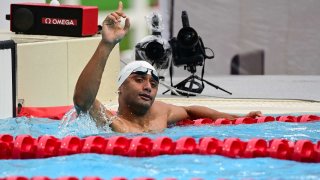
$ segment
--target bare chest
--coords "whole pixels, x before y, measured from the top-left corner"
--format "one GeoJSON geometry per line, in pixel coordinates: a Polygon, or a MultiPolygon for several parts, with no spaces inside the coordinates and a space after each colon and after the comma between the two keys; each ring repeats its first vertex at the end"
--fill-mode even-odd
{"type": "Polygon", "coordinates": [[[112,129],[117,132],[126,132],[135,133],[154,132],[162,132],[166,127],[167,129],[167,116],[162,114],[158,114],[157,116],[150,117],[143,122],[145,123],[140,123],[132,120],[119,118],[115,119],[111,126],[112,129]]]}

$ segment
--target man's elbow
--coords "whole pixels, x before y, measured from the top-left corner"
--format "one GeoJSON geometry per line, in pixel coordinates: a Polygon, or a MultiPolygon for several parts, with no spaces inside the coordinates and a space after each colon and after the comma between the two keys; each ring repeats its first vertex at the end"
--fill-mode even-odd
{"type": "Polygon", "coordinates": [[[78,113],[83,112],[87,112],[90,107],[89,103],[88,103],[81,98],[80,96],[76,95],[74,95],[73,99],[74,105],[78,113]]]}

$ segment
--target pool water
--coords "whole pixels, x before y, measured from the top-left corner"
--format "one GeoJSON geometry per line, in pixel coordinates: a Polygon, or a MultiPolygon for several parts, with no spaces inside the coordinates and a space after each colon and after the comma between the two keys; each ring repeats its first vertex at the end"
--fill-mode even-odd
{"type": "MultiPolygon", "coordinates": [[[[198,178],[209,179],[311,179],[320,179],[320,163],[303,163],[294,161],[265,158],[234,159],[216,155],[163,155],[154,157],[140,158],[127,157],[111,155],[89,154],[78,154],[76,155],[54,157],[45,159],[13,160],[0,160],[0,178],[10,176],[17,175],[30,177],[37,176],[47,176],[51,178],[55,178],[63,176],[75,176],[81,178],[88,176],[98,176],[105,179],[109,179],[120,176],[130,179],[141,177],[152,177],[158,179],[171,178],[184,179],[198,178]]],[[[185,136],[191,136],[197,140],[202,137],[208,136],[217,138],[222,140],[229,137],[237,137],[244,141],[257,137],[268,140],[276,138],[283,138],[293,141],[303,139],[308,139],[315,143],[320,140],[320,121],[304,123],[269,122],[260,124],[220,126],[200,126],[174,127],[166,129],[164,132],[156,134],[121,134],[128,137],[143,136],[149,137],[153,139],[162,136],[167,136],[175,140],[185,136]]],[[[95,134],[107,137],[121,135],[108,129],[97,129],[93,122],[85,118],[80,118],[68,123],[61,124],[61,121],[37,118],[12,118],[0,120],[0,134],[10,134],[14,136],[22,134],[29,134],[34,137],[38,137],[45,134],[53,135],[57,137],[61,138],[67,135],[76,135],[80,137],[84,137],[95,134]]]]}

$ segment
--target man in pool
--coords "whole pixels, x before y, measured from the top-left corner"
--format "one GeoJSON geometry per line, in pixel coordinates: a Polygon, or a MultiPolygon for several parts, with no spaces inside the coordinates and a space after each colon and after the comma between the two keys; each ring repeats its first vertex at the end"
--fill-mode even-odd
{"type": "MultiPolygon", "coordinates": [[[[221,112],[202,106],[178,106],[155,100],[158,88],[159,80],[157,73],[153,66],[144,61],[134,61],[125,66],[120,72],[118,82],[118,100],[119,106],[116,116],[111,111],[106,109],[96,98],[99,88],[102,76],[109,54],[117,43],[125,36],[129,29],[130,25],[129,19],[122,10],[122,3],[119,1],[119,6],[117,11],[112,13],[107,16],[102,25],[102,38],[95,52],[86,66],[83,70],[76,84],[74,95],[74,104],[78,113],[83,112],[89,112],[96,122],[97,126],[104,127],[102,126],[109,125],[113,131],[120,132],[132,132],[136,133],[145,132],[161,132],[170,124],[185,119],[210,118],[214,120],[218,118],[223,118],[234,119],[240,116],[221,112]],[[125,26],[120,25],[121,18],[125,18],[125,26]]],[[[260,111],[252,111],[245,116],[250,117],[262,116],[260,111]]]]}

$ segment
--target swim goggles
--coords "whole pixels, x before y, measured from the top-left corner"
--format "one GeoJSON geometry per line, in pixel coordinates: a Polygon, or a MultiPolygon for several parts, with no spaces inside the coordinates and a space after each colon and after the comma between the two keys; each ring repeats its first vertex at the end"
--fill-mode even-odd
{"type": "Polygon", "coordinates": [[[148,74],[151,75],[154,80],[159,83],[159,79],[158,74],[157,72],[151,69],[144,67],[139,67],[135,69],[131,72],[134,74],[140,75],[144,75],[148,74]]]}

